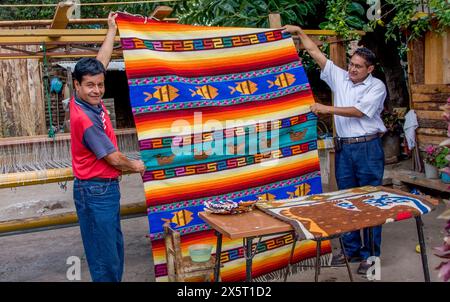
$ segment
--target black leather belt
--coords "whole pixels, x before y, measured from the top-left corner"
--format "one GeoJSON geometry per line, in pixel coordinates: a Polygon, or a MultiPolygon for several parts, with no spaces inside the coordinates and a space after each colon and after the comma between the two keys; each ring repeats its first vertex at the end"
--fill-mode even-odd
{"type": "Polygon", "coordinates": [[[378,134],[374,134],[372,135],[363,136],[357,137],[350,137],[346,138],[338,137],[339,142],[343,144],[351,144],[365,142],[369,142],[381,136],[378,134]]]}
{"type": "Polygon", "coordinates": [[[118,181],[118,180],[117,176],[116,178],[104,178],[96,177],[94,178],[87,179],[81,180],[83,179],[79,179],[77,180],[84,181],[88,181],[105,182],[109,182],[118,181]]]}

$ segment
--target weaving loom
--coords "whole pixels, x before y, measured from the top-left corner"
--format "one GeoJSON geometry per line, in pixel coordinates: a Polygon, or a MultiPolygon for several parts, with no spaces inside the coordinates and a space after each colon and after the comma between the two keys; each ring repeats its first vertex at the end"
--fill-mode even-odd
{"type": "MultiPolygon", "coordinates": [[[[143,177],[152,243],[156,281],[168,280],[163,239],[163,223],[168,222],[181,234],[183,254],[187,255],[189,245],[197,243],[215,244],[215,235],[197,214],[204,209],[204,201],[229,199],[234,201],[265,200],[269,201],[321,193],[320,167],[317,150],[317,117],[309,110],[314,101],[307,78],[290,35],[278,29],[232,28],[207,27],[165,23],[120,13],[117,19],[130,91],[130,97],[142,158],[147,168],[143,177]]],[[[282,269],[286,267],[292,243],[292,234],[266,238],[262,243],[263,247],[253,261],[253,277],[257,280],[268,280],[281,277],[282,269]]],[[[222,281],[239,281],[245,278],[244,256],[241,240],[224,240],[221,258],[224,265],[221,271],[222,281]]],[[[305,241],[296,246],[295,261],[304,263],[315,256],[315,242],[305,241]]],[[[327,241],[322,247],[324,261],[329,258],[330,245],[327,241]]]]}
{"type": "MultiPolygon", "coordinates": [[[[57,134],[54,140],[45,135],[29,137],[5,138],[0,138],[0,188],[8,188],[29,185],[56,182],[61,182],[73,179],[72,166],[70,134],[57,134]]],[[[127,155],[127,157],[135,159],[139,158],[139,153],[137,149],[137,137],[134,129],[118,129],[116,133],[119,150],[127,155]]]]}

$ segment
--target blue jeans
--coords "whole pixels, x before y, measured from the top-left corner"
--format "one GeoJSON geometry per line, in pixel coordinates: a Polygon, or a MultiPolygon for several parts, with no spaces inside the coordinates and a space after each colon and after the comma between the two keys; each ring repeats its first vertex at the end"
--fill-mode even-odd
{"type": "MultiPolygon", "coordinates": [[[[384,152],[382,146],[381,139],[377,138],[372,141],[352,144],[343,144],[341,151],[337,152],[335,161],[336,179],[339,190],[341,190],[368,185],[378,186],[382,184],[384,169],[384,152]]],[[[360,257],[366,260],[370,255],[371,250],[368,233],[368,227],[363,230],[364,236],[364,244],[362,244],[360,230],[343,234],[343,239],[346,255],[350,257],[360,257]]],[[[381,238],[382,226],[373,227],[374,249],[375,256],[380,256],[381,246],[381,238]]]]}
{"type": "Polygon", "coordinates": [[[81,180],[75,179],[74,184],[74,199],[80,227],[82,239],[92,281],[97,282],[120,282],[122,277],[124,262],[124,252],[123,237],[120,224],[120,191],[118,181],[101,182],[97,181],[81,180]]]}

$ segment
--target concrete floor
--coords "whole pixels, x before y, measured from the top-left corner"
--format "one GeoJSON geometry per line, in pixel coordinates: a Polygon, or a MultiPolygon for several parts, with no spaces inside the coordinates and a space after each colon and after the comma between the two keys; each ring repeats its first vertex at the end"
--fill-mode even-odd
{"type": "MultiPolygon", "coordinates": [[[[68,281],[66,273],[70,265],[66,264],[67,258],[74,255],[81,259],[81,281],[90,281],[90,277],[85,259],[78,226],[59,229],[0,237],[0,281],[68,281]]],[[[381,281],[423,281],[423,275],[420,254],[416,253],[415,247],[418,242],[416,228],[414,219],[384,225],[383,230],[383,238],[381,264],[381,281]]],[[[13,190],[7,189],[0,190],[0,220],[29,217],[69,211],[73,210],[71,182],[67,191],[61,190],[56,184],[52,184],[18,188],[13,190]]],[[[148,222],[146,216],[121,220],[125,243],[125,269],[123,281],[154,281],[150,239],[146,237],[148,230],[148,222]]],[[[439,258],[433,255],[431,247],[440,245],[444,236],[444,221],[435,218],[447,207],[442,203],[435,211],[423,217],[429,267],[432,281],[439,281],[435,268],[439,262],[439,258]]],[[[122,203],[144,201],[142,183],[138,175],[125,176],[121,183],[122,193],[122,203]]],[[[333,282],[348,281],[346,267],[340,268],[325,268],[321,271],[320,282],[333,282]]],[[[314,272],[310,270],[299,273],[289,277],[288,281],[314,281],[314,272]]],[[[368,280],[356,274],[357,264],[352,264],[355,281],[363,282],[368,280]]]]}

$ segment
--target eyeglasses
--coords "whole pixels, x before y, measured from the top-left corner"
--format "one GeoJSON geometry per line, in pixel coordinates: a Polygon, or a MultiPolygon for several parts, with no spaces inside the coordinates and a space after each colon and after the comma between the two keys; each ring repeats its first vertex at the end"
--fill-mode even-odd
{"type": "Polygon", "coordinates": [[[348,66],[349,66],[349,69],[354,68],[358,70],[359,70],[365,67],[366,66],[364,66],[357,64],[353,64],[351,61],[348,66]]]}

